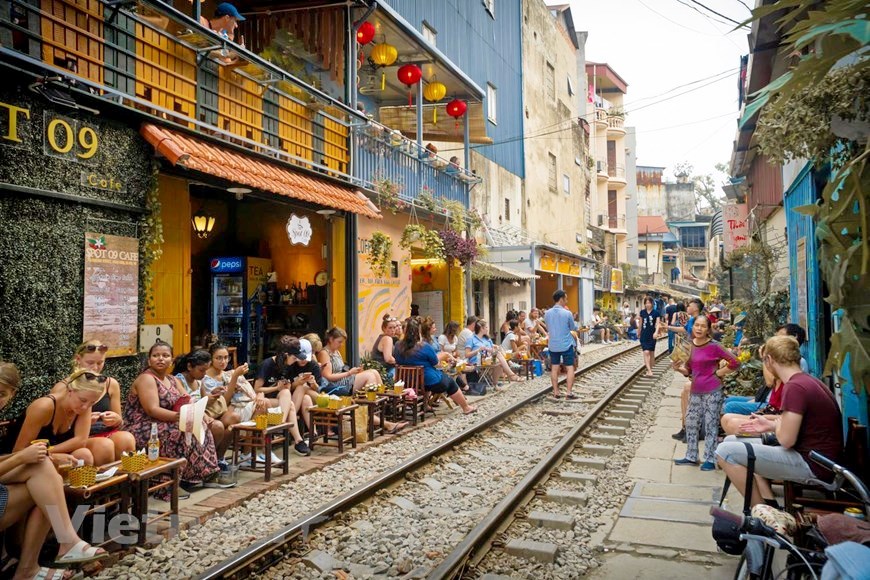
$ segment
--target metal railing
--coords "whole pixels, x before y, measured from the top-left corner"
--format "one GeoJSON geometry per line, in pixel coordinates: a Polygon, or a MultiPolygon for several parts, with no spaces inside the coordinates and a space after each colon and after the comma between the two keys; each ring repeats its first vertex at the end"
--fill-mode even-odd
{"type": "Polygon", "coordinates": [[[625,229],[626,225],[626,216],[623,214],[618,215],[614,214],[598,214],[598,226],[610,229],[625,229]]]}
{"type": "Polygon", "coordinates": [[[607,173],[609,177],[618,180],[625,181],[626,178],[625,167],[621,165],[615,164],[609,164],[607,168],[607,173]]]}
{"type": "Polygon", "coordinates": [[[239,45],[206,28],[165,3],[154,0],[102,0],[86,3],[69,0],[54,0],[62,12],[47,7],[47,3],[14,2],[0,14],[0,52],[5,62],[17,62],[25,69],[63,77],[72,89],[80,89],[114,104],[121,105],[153,117],[157,121],[190,128],[273,157],[281,161],[357,184],[348,173],[350,127],[353,120],[362,120],[362,115],[239,45]]]}
{"type": "Polygon", "coordinates": [[[421,192],[436,201],[457,201],[468,207],[470,185],[481,181],[476,175],[423,147],[394,130],[374,121],[370,121],[367,125],[353,128],[356,145],[354,152],[355,176],[364,182],[375,183],[387,180],[401,187],[399,197],[408,202],[419,199],[421,192]]]}

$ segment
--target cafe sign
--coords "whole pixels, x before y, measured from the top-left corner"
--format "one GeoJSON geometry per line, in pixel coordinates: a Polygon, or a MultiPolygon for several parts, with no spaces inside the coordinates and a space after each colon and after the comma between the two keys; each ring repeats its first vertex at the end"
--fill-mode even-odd
{"type": "Polygon", "coordinates": [[[306,216],[300,217],[292,213],[286,225],[286,229],[289,241],[294,245],[299,245],[308,246],[310,242],[313,232],[309,218],[306,216]]]}
{"type": "Polygon", "coordinates": [[[87,232],[84,241],[84,287],[83,340],[97,340],[109,346],[108,356],[128,356],[136,353],[139,327],[138,322],[139,286],[139,239],[130,237],[116,236],[95,232],[87,232]]]}

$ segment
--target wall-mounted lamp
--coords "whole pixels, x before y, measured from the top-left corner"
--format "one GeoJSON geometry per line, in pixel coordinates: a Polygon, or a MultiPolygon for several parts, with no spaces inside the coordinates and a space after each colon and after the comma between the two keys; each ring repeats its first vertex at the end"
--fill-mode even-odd
{"type": "Polygon", "coordinates": [[[244,187],[230,187],[226,189],[230,193],[234,194],[236,201],[242,201],[245,195],[251,193],[251,189],[244,187]]]}
{"type": "Polygon", "coordinates": [[[192,227],[198,238],[203,239],[207,238],[212,231],[215,224],[215,218],[201,208],[191,219],[192,227]]]}

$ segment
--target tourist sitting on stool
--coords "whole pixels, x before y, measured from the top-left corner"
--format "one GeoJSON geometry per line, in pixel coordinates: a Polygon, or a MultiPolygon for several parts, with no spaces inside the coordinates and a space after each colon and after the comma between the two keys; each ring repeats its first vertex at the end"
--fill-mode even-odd
{"type": "Polygon", "coordinates": [[[502,375],[506,375],[510,381],[519,381],[522,379],[513,372],[500,349],[495,347],[488,335],[488,324],[486,320],[482,319],[478,319],[475,323],[475,334],[466,342],[465,355],[471,364],[479,367],[482,363],[481,355],[485,358],[495,357],[495,367],[492,371],[493,380],[497,381],[502,375]]]}
{"type": "Polygon", "coordinates": [[[843,451],[843,437],[841,413],[837,402],[827,387],[819,380],[801,371],[799,346],[797,340],[789,336],[774,336],[767,341],[764,348],[763,363],[776,378],[783,382],[782,414],[778,417],[754,416],[741,427],[745,434],[757,434],[759,438],[737,440],[734,436],[727,437],[716,449],[719,464],[737,489],[742,492],[746,489],[747,451],[743,442],[751,443],[755,456],[755,483],[752,490],[751,504],[776,503],[767,479],[775,479],[809,484],[816,480],[829,481],[833,474],[808,459],[810,451],[815,450],[835,462],[840,462],[843,451]]]}
{"type": "MultiPolygon", "coordinates": [[[[18,563],[13,579],[18,580],[37,578],[65,579],[69,577],[59,569],[40,567],[38,558],[48,531],[53,530],[59,546],[59,551],[54,566],[81,565],[108,556],[105,550],[91,546],[79,537],[71,522],[64,494],[63,481],[52,460],[45,442],[33,443],[29,440],[20,450],[0,459],[0,532],[13,525],[24,522],[23,539],[18,563]]],[[[14,397],[20,383],[20,375],[15,365],[0,361],[0,410],[4,409],[14,397]]],[[[10,442],[0,440],[0,447],[7,449],[10,442]]]]}
{"type": "MultiPolygon", "coordinates": [[[[124,410],[125,423],[136,438],[137,448],[146,448],[150,437],[152,423],[157,425],[161,457],[184,458],[188,461],[181,472],[182,486],[188,489],[199,486],[208,481],[216,482],[219,475],[218,459],[212,432],[204,428],[204,439],[201,445],[196,437],[187,437],[179,428],[180,406],[190,401],[190,397],[170,371],[173,358],[172,347],[166,342],[159,339],[148,351],[145,369],[134,382],[129,392],[124,410]]],[[[158,491],[158,498],[169,499],[169,488],[158,491]]]]}
{"type": "Polygon", "coordinates": [[[455,381],[438,369],[439,361],[434,349],[429,343],[421,341],[420,322],[414,318],[410,318],[406,323],[404,336],[398,342],[395,348],[395,356],[399,365],[422,366],[424,371],[424,389],[431,393],[445,393],[461,408],[464,414],[474,413],[477,409],[469,404],[455,381]]]}
{"type": "Polygon", "coordinates": [[[104,396],[107,377],[95,374],[83,369],[78,369],[63,381],[66,386],[58,395],[51,394],[37,399],[29,405],[14,448],[15,451],[20,451],[29,446],[31,441],[39,439],[47,440],[50,448],[52,460],[61,464],[82,461],[87,465],[94,465],[94,456],[86,446],[91,426],[91,410],[93,405],[104,396]]]}
{"type": "Polygon", "coordinates": [[[379,384],[381,380],[377,372],[373,370],[364,370],[359,367],[346,367],[339,349],[347,339],[347,334],[342,328],[334,327],[327,331],[324,348],[318,355],[318,361],[321,365],[323,376],[327,383],[321,390],[327,394],[341,396],[348,396],[362,389],[368,384],[379,384]]]}
{"type": "Polygon", "coordinates": [[[391,378],[395,376],[395,359],[393,354],[394,346],[394,342],[401,333],[401,325],[398,319],[388,313],[383,316],[381,328],[381,333],[376,339],[371,352],[371,358],[383,366],[387,375],[391,378]]]}
{"type": "MultiPolygon", "coordinates": [[[[760,405],[755,407],[750,413],[724,413],[720,421],[722,428],[726,435],[736,435],[744,432],[742,427],[750,421],[749,415],[756,413],[772,417],[781,414],[783,389],[781,381],[775,377],[769,369],[763,364],[762,368],[765,387],[756,394],[756,400],[760,399],[760,405]]],[[[763,345],[758,352],[759,357],[762,361],[765,353],[763,345]]],[[[725,408],[729,407],[726,402],[725,408]]]]}
{"type": "MultiPolygon", "coordinates": [[[[91,410],[91,426],[86,446],[93,456],[95,465],[102,465],[121,459],[121,453],[135,451],[135,439],[131,433],[122,429],[123,425],[120,384],[114,379],[109,377],[106,381],[106,391],[102,398],[95,403],[91,410]]],[[[72,359],[72,370],[83,369],[100,376],[105,365],[108,347],[96,339],[79,344],[72,359]]],[[[66,390],[67,384],[62,381],[53,386],[52,395],[59,396],[66,390]]]]}

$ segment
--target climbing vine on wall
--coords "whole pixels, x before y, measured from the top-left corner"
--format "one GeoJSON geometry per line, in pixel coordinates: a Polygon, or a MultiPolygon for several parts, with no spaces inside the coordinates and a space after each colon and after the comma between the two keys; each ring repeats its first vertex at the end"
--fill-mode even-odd
{"type": "Polygon", "coordinates": [[[140,274],[141,286],[143,290],[145,311],[152,313],[154,308],[153,270],[151,266],[162,257],[163,249],[163,228],[161,216],[161,204],[159,196],[158,166],[156,162],[152,162],[152,180],[145,199],[146,207],[146,213],[143,217],[142,222],[140,242],[140,274]]]}

